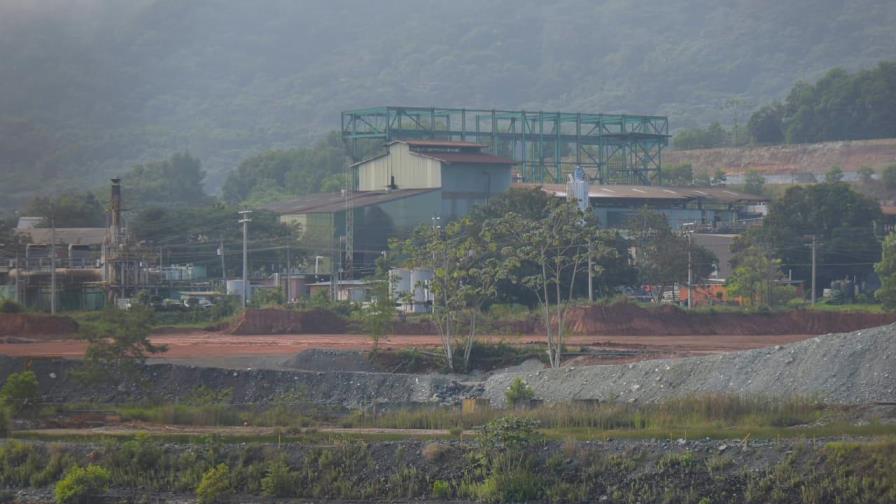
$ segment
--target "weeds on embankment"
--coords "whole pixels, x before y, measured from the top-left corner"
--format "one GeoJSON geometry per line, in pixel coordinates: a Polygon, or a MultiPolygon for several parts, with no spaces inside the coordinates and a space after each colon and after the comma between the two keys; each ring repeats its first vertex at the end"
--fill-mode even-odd
{"type": "Polygon", "coordinates": [[[40,443],[9,441],[0,444],[0,485],[6,488],[47,488],[63,478],[73,467],[95,465],[107,473],[109,486],[121,495],[144,496],[159,492],[198,493],[209,502],[229,495],[234,503],[246,495],[316,499],[464,499],[485,502],[595,502],[604,497],[611,502],[752,503],[869,503],[896,502],[896,437],[867,442],[798,443],[768,443],[743,449],[734,446],[724,451],[707,442],[671,447],[650,443],[617,443],[609,447],[591,443],[545,441],[531,430],[532,424],[521,419],[496,422],[472,443],[407,442],[370,444],[353,441],[308,445],[289,444],[225,443],[214,437],[188,445],[163,443],[149,436],[87,444],[40,443]]]}

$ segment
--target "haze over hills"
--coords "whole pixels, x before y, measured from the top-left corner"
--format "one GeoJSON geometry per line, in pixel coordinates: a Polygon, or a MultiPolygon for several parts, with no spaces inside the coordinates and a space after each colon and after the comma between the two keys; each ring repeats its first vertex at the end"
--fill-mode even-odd
{"type": "Polygon", "coordinates": [[[737,111],[744,122],[750,111],[771,100],[782,98],[797,80],[813,80],[836,65],[851,70],[869,67],[896,54],[896,3],[882,0],[709,1],[563,0],[549,3],[532,1],[414,0],[363,2],[326,0],[243,2],[140,0],[119,3],[111,0],[45,1],[8,0],[0,3],[0,183],[11,195],[0,206],[16,206],[35,193],[76,186],[89,187],[139,161],[161,159],[185,148],[204,162],[209,189],[217,190],[228,172],[248,155],[268,149],[306,145],[338,127],[340,109],[386,104],[428,105],[669,114],[673,129],[705,124],[713,120],[731,123],[737,111]],[[739,111],[723,106],[730,98],[743,98],[739,111]]]}

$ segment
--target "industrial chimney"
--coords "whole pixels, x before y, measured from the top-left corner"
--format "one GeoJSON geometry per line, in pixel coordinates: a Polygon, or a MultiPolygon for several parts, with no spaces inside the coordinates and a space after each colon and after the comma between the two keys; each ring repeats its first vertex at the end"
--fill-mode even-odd
{"type": "Polygon", "coordinates": [[[111,244],[116,245],[119,243],[121,231],[121,191],[120,178],[111,178],[111,244]]]}

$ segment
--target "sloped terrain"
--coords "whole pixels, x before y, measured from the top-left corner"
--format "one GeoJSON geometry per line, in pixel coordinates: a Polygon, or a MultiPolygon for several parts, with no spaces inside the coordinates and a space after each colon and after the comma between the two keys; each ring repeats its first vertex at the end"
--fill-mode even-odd
{"type": "Polygon", "coordinates": [[[533,388],[536,398],[549,402],[580,400],[656,402],[673,397],[716,393],[755,395],[773,397],[808,397],[835,404],[853,404],[896,401],[896,324],[847,333],[824,335],[793,344],[720,355],[673,360],[668,359],[647,361],[624,365],[572,367],[523,373],[506,373],[492,376],[486,382],[484,395],[494,404],[504,404],[504,391],[516,377],[521,377],[533,388]]]}

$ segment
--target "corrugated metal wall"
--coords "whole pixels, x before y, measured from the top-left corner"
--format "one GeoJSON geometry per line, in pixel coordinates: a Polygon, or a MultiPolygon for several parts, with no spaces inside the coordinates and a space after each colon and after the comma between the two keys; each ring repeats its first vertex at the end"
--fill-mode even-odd
{"type": "Polygon", "coordinates": [[[437,188],[441,187],[441,162],[413,155],[406,144],[397,143],[390,146],[390,150],[388,155],[372,160],[358,166],[359,191],[378,191],[385,190],[393,176],[398,189],[410,189],[437,188]]]}

